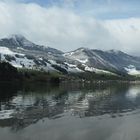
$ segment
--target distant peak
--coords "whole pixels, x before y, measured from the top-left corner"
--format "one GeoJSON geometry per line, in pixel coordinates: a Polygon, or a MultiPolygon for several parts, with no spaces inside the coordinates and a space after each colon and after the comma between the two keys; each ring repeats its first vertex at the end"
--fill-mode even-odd
{"type": "Polygon", "coordinates": [[[90,49],[85,47],[81,47],[76,50],[77,51],[82,50],[80,51],[86,50],[90,50],[90,49]]]}
{"type": "Polygon", "coordinates": [[[19,34],[12,34],[8,36],[8,38],[19,39],[26,39],[23,35],[19,34]]]}
{"type": "Polygon", "coordinates": [[[122,52],[120,50],[112,49],[106,52],[110,53],[114,53],[117,54],[122,52]]]}
{"type": "Polygon", "coordinates": [[[8,36],[9,37],[5,39],[12,39],[16,45],[20,46],[24,46],[33,47],[35,44],[24,37],[23,35],[19,34],[12,34],[8,36]]]}

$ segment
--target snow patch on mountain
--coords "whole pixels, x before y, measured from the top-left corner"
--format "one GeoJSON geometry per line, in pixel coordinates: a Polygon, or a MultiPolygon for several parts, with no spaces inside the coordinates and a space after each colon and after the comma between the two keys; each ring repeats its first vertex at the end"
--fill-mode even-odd
{"type": "Polygon", "coordinates": [[[5,54],[14,55],[16,53],[13,52],[8,48],[0,46],[0,54],[5,54]]]}
{"type": "Polygon", "coordinates": [[[86,66],[85,69],[85,71],[94,72],[98,74],[107,74],[116,75],[114,73],[104,70],[99,69],[92,67],[90,67],[86,66]]]}
{"type": "Polygon", "coordinates": [[[66,61],[65,63],[68,67],[68,71],[72,73],[84,72],[84,71],[78,68],[77,65],[67,63],[66,61]]]}
{"type": "Polygon", "coordinates": [[[75,59],[78,61],[85,64],[86,63],[88,62],[88,59],[75,59]]]}
{"type": "Polygon", "coordinates": [[[88,57],[86,53],[84,51],[88,49],[84,48],[86,49],[82,48],[80,48],[74,51],[70,52],[64,54],[65,57],[70,58],[76,60],[77,59],[78,61],[82,60],[80,61],[87,59],[88,59],[88,57]]]}
{"type": "Polygon", "coordinates": [[[130,65],[127,67],[125,67],[125,69],[129,75],[140,75],[140,70],[137,70],[135,66],[134,65],[130,65]]]}

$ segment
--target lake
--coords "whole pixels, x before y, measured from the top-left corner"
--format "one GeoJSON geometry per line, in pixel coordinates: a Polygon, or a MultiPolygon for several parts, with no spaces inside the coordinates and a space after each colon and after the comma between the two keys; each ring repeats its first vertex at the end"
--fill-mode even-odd
{"type": "Polygon", "coordinates": [[[0,140],[140,140],[140,85],[120,84],[84,85],[76,84],[65,84],[57,86],[36,84],[38,85],[27,85],[23,87],[15,86],[9,84],[5,85],[4,84],[0,85],[0,140]]]}

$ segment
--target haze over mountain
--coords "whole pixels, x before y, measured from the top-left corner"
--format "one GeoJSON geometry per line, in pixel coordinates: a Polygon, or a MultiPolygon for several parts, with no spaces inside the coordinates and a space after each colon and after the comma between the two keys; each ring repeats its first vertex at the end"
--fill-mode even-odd
{"type": "Polygon", "coordinates": [[[24,35],[27,38],[37,44],[41,44],[45,46],[52,46],[60,50],[67,51],[71,51],[81,47],[87,47],[91,49],[97,49],[107,51],[105,50],[116,49],[126,52],[130,54],[139,56],[140,52],[139,45],[140,47],[140,38],[139,40],[140,32],[140,1],[136,0],[124,0],[126,1],[118,0],[56,0],[7,0],[0,0],[0,20],[1,18],[0,27],[0,38],[6,37],[7,35],[16,33],[24,35]]]}
{"type": "Polygon", "coordinates": [[[6,38],[4,38],[0,39],[0,51],[1,61],[6,61],[16,67],[21,68],[33,69],[42,70],[53,72],[53,71],[67,74],[68,73],[91,72],[98,73],[115,74],[119,72],[131,74],[129,75],[135,75],[140,74],[140,58],[138,57],[132,56],[118,50],[114,50],[104,51],[95,49],[81,48],[78,49],[70,52],[65,53],[60,50],[40,45],[38,45],[30,41],[23,36],[21,35],[13,35],[6,38]]]}

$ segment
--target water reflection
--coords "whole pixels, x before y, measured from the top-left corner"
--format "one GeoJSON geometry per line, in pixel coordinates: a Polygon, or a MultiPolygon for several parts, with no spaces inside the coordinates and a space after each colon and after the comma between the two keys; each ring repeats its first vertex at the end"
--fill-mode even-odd
{"type": "Polygon", "coordinates": [[[81,118],[90,117],[95,117],[105,115],[107,115],[112,118],[117,117],[122,117],[128,113],[130,113],[140,107],[140,85],[117,85],[113,86],[107,85],[98,86],[94,85],[86,86],[81,87],[81,85],[77,86],[76,85],[71,87],[65,85],[57,87],[51,87],[46,85],[37,88],[37,86],[30,88],[21,88],[15,87],[13,88],[1,86],[0,95],[1,93],[0,104],[0,127],[9,127],[15,131],[20,130],[29,126],[36,123],[44,118],[53,119],[57,119],[62,118],[67,116],[72,118],[72,116],[81,118]]]}
{"type": "Polygon", "coordinates": [[[127,98],[131,100],[133,100],[137,99],[138,96],[140,96],[140,88],[137,86],[134,87],[129,89],[128,93],[126,95],[127,98]]]}

